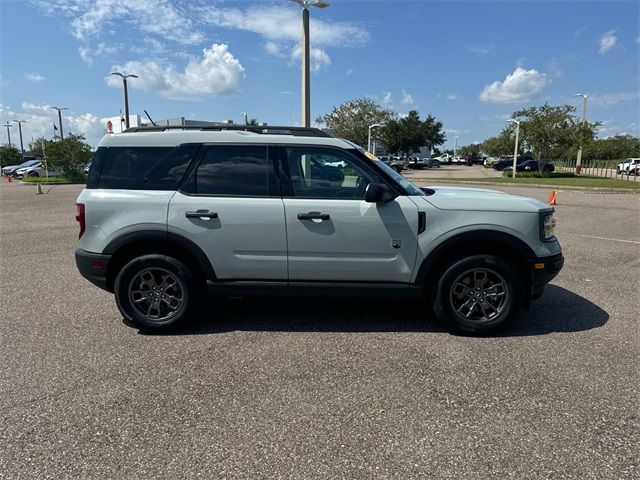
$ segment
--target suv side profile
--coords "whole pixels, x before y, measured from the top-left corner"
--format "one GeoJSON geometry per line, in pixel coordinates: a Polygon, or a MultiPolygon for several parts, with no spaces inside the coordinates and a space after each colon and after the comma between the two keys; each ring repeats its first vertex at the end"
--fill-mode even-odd
{"type": "Polygon", "coordinates": [[[538,297],[563,266],[563,255],[554,231],[553,209],[534,199],[488,190],[465,188],[417,187],[379,160],[371,160],[350,142],[331,137],[319,130],[291,127],[145,127],[103,137],[93,159],[85,188],[77,199],[80,244],[75,255],[79,273],[96,285],[114,294],[119,311],[131,323],[144,330],[163,331],[179,328],[202,313],[205,297],[282,296],[382,296],[427,298],[437,317],[455,330],[471,334],[489,332],[509,323],[529,301],[538,297]]]}

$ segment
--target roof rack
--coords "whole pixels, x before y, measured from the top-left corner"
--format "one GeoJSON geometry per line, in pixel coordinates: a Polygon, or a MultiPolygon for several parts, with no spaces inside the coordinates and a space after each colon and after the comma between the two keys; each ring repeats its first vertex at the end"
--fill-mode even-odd
{"type": "Polygon", "coordinates": [[[190,130],[213,131],[246,131],[261,134],[273,134],[288,135],[308,137],[333,137],[328,133],[318,128],[304,127],[282,126],[238,125],[239,124],[221,124],[219,125],[164,125],[137,127],[132,127],[124,131],[124,133],[147,132],[158,132],[170,130],[190,130]]]}

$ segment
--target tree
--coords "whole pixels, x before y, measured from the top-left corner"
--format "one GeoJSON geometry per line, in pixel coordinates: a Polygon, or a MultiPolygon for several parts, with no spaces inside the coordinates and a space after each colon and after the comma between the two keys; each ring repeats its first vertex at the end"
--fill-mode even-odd
{"type": "Polygon", "coordinates": [[[331,113],[321,116],[316,119],[317,123],[324,125],[331,130],[334,136],[349,140],[361,146],[366,147],[368,142],[369,126],[376,124],[388,122],[394,118],[394,112],[383,108],[372,100],[368,98],[359,98],[344,103],[338,107],[334,107],[331,113]]]}
{"type": "Polygon", "coordinates": [[[459,148],[458,149],[458,153],[461,155],[469,157],[473,156],[477,156],[480,154],[481,146],[482,145],[476,144],[470,144],[472,145],[463,146],[459,148]]]}
{"type": "Polygon", "coordinates": [[[520,130],[522,144],[528,148],[538,162],[538,166],[541,172],[546,160],[565,158],[569,150],[576,145],[584,145],[594,138],[600,122],[591,123],[587,122],[581,123],[574,115],[575,107],[568,105],[552,106],[546,103],[538,107],[531,107],[514,112],[513,117],[521,121],[520,130]]]}
{"type": "Polygon", "coordinates": [[[29,151],[31,155],[39,158],[44,158],[48,144],[52,143],[51,141],[46,139],[43,137],[39,137],[31,142],[28,147],[29,151]]]}
{"type": "Polygon", "coordinates": [[[46,157],[49,168],[54,167],[58,167],[62,169],[65,174],[76,174],[82,171],[85,165],[89,163],[92,155],[91,147],[86,143],[83,135],[75,134],[68,134],[64,140],[53,142],[49,142],[46,146],[46,157]]]}
{"type": "Polygon", "coordinates": [[[0,167],[3,167],[11,165],[16,165],[22,163],[22,157],[20,151],[13,145],[7,144],[0,146],[0,167]]]}
{"type": "MultiPolygon", "coordinates": [[[[583,150],[583,159],[588,160],[618,160],[631,157],[636,157],[640,156],[640,138],[629,135],[618,135],[604,139],[596,139],[584,145],[583,150]]],[[[575,152],[572,152],[572,158],[575,158],[575,152]]]]}
{"type": "MultiPolygon", "coordinates": [[[[497,136],[487,138],[482,145],[482,150],[489,154],[489,155],[498,157],[500,156],[513,154],[513,152],[515,145],[515,128],[511,125],[504,128],[502,132],[497,136]]],[[[519,144],[519,150],[522,150],[522,141],[519,144]]]]}
{"type": "Polygon", "coordinates": [[[426,117],[425,121],[421,121],[417,111],[413,110],[404,118],[390,120],[380,130],[380,134],[383,144],[388,152],[399,153],[407,157],[414,153],[418,152],[422,146],[426,146],[431,149],[444,143],[446,139],[443,129],[443,124],[439,122],[430,114],[426,117]]]}

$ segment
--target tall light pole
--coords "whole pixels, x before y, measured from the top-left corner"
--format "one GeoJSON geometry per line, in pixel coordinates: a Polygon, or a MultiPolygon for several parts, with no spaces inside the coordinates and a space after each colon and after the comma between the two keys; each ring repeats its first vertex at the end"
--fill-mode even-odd
{"type": "Polygon", "coordinates": [[[513,160],[513,165],[512,178],[516,178],[517,160],[518,149],[519,135],[520,121],[518,120],[512,119],[508,119],[507,122],[514,123],[516,124],[516,133],[515,146],[513,160]]]}
{"type": "Polygon", "coordinates": [[[22,123],[26,123],[28,121],[24,120],[13,120],[13,122],[18,123],[19,129],[20,144],[21,154],[23,158],[24,156],[23,139],[21,125],[22,123]]]}
{"type": "Polygon", "coordinates": [[[63,132],[63,128],[61,112],[63,110],[68,110],[68,108],[64,107],[62,107],[62,108],[53,106],[50,108],[57,110],[58,112],[59,121],[60,135],[60,140],[64,140],[63,132]]]}
{"type": "Polygon", "coordinates": [[[457,154],[458,138],[458,136],[455,136],[454,139],[455,139],[454,156],[454,158],[457,154]]]}
{"type": "Polygon", "coordinates": [[[377,124],[370,125],[368,128],[368,138],[367,151],[374,154],[376,153],[371,151],[371,147],[372,143],[371,144],[372,133],[372,129],[375,128],[382,126],[384,124],[376,123],[377,124]]]}
{"type": "Polygon", "coordinates": [[[301,110],[302,123],[304,127],[310,127],[310,63],[309,20],[309,7],[326,8],[330,4],[322,0],[289,0],[303,6],[303,13],[302,17],[303,21],[302,34],[302,112],[301,110]]]}
{"type": "Polygon", "coordinates": [[[111,72],[111,76],[112,75],[120,76],[123,80],[124,94],[125,119],[125,128],[127,129],[130,127],[129,116],[128,93],[127,78],[138,78],[138,76],[134,74],[125,74],[118,72],[111,72]]]}
{"type": "MultiPolygon", "coordinates": [[[[580,96],[583,98],[582,107],[582,113],[581,122],[583,126],[586,121],[587,99],[587,95],[582,93],[578,93],[574,96],[580,96]]],[[[576,174],[580,174],[581,170],[582,144],[580,144],[577,154],[576,163],[576,174]]]]}
{"type": "Polygon", "coordinates": [[[244,120],[244,125],[247,126],[248,124],[248,116],[247,112],[241,112],[242,116],[243,114],[244,120]]]}
{"type": "Polygon", "coordinates": [[[8,121],[7,120],[3,126],[7,128],[8,143],[9,147],[10,149],[11,147],[11,145],[10,130],[9,130],[13,125],[8,121]]]}

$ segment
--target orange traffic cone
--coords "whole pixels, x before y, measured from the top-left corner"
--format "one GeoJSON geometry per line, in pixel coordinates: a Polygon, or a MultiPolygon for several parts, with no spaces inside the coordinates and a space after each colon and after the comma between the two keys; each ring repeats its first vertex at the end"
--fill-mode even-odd
{"type": "Polygon", "coordinates": [[[557,202],[557,195],[555,190],[552,190],[548,202],[549,205],[558,205],[557,202]]]}
{"type": "Polygon", "coordinates": [[[8,183],[12,183],[13,179],[11,175],[8,175],[7,177],[7,181],[8,183]]]}

